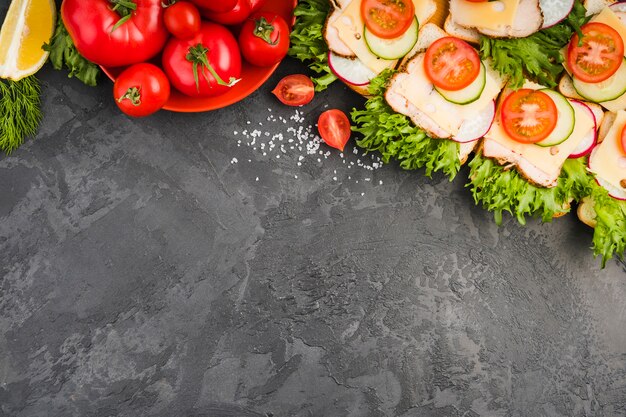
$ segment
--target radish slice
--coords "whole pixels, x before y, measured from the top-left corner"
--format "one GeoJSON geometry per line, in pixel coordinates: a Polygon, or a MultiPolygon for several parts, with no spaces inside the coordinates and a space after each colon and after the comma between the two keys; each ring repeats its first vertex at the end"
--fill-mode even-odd
{"type": "Polygon", "coordinates": [[[544,18],[542,28],[543,29],[551,27],[559,23],[567,17],[573,8],[575,1],[573,0],[540,0],[540,7],[544,18]]]}
{"type": "Polygon", "coordinates": [[[368,67],[359,59],[351,59],[342,57],[330,51],[328,57],[329,67],[338,78],[347,83],[358,86],[363,86],[368,84],[377,74],[368,67]]]}
{"type": "Polygon", "coordinates": [[[618,13],[626,13],[626,2],[618,2],[613,4],[612,4],[609,6],[611,10],[615,13],[621,18],[618,13]]]}
{"type": "Polygon", "coordinates": [[[474,118],[465,120],[461,125],[457,134],[450,139],[462,143],[471,142],[479,139],[485,135],[490,129],[495,117],[495,101],[492,101],[489,105],[474,118]]]}
{"type": "MultiPolygon", "coordinates": [[[[620,200],[626,200],[626,191],[620,188],[615,187],[607,181],[597,175],[593,175],[598,185],[606,189],[611,197],[620,200]]],[[[596,155],[596,149],[595,147],[589,158],[588,167],[590,171],[594,172],[594,166],[595,160],[594,156],[596,155]]]]}
{"type": "Polygon", "coordinates": [[[597,122],[594,114],[592,110],[584,103],[580,101],[576,100],[570,100],[570,103],[574,106],[578,106],[585,109],[593,120],[593,127],[588,133],[569,157],[573,159],[582,157],[590,153],[597,142],[597,122]]]}

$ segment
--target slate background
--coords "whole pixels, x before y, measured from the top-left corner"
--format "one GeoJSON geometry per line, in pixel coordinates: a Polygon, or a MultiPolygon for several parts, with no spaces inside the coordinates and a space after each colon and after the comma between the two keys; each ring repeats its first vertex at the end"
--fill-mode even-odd
{"type": "MultiPolygon", "coordinates": [[[[626,416],[626,265],[613,259],[603,271],[589,249],[592,233],[571,215],[547,225],[532,220],[523,228],[508,216],[498,229],[490,214],[475,206],[464,184],[465,169],[452,184],[440,175],[428,180],[419,172],[403,172],[394,163],[372,172],[350,165],[365,157],[348,152],[318,158],[290,151],[279,159],[238,143],[233,131],[265,122],[269,112],[289,119],[295,110],[279,105],[269,91],[284,74],[306,71],[300,64],[287,59],[268,83],[240,104],[218,111],[198,114],[161,113],[148,119],[130,120],[115,108],[108,80],[93,89],[48,68],[42,70],[44,119],[38,136],[10,156],[0,158],[0,416],[170,416],[245,417],[366,416],[451,417],[626,416]]],[[[326,105],[349,111],[363,100],[338,84],[303,108],[303,126],[312,125],[326,105]]],[[[288,124],[266,124],[261,130],[277,133],[300,124],[290,120],[288,124]]]]}

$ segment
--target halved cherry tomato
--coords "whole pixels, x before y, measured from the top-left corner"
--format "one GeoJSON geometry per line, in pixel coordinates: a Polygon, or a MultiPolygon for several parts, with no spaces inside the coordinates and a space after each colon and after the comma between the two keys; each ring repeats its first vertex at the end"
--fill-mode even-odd
{"type": "Polygon", "coordinates": [[[622,151],[625,155],[626,153],[626,125],[622,128],[621,137],[621,145],[622,151]]]}
{"type": "Polygon", "coordinates": [[[276,87],[272,92],[283,104],[291,106],[301,106],[309,103],[314,98],[314,85],[310,78],[301,74],[292,74],[294,75],[289,75],[280,80],[276,87]]]}
{"type": "Polygon", "coordinates": [[[169,98],[170,94],[170,83],[164,72],[158,67],[149,63],[139,63],[131,66],[124,70],[116,79],[114,85],[113,92],[116,104],[125,114],[135,117],[142,117],[147,116],[157,111],[162,108],[169,98]]]}
{"type": "Polygon", "coordinates": [[[367,28],[371,32],[375,35],[381,38],[388,39],[397,38],[406,32],[415,18],[415,9],[412,0],[363,0],[361,4],[361,14],[367,28]]]}
{"type": "Polygon", "coordinates": [[[569,44],[567,58],[569,66],[574,76],[583,82],[595,83],[603,81],[607,79],[614,74],[622,63],[624,55],[624,41],[616,30],[605,24],[597,22],[591,22],[582,26],[581,29],[583,36],[581,45],[579,45],[579,37],[575,33],[569,44]]]}
{"type": "Polygon", "coordinates": [[[164,15],[164,22],[168,31],[178,39],[188,39],[194,36],[199,31],[201,24],[201,18],[198,9],[194,4],[187,1],[178,1],[166,7],[164,15]]]}
{"type": "Polygon", "coordinates": [[[462,89],[472,83],[478,77],[480,70],[480,59],[476,50],[464,41],[454,37],[445,37],[439,39],[431,44],[425,53],[424,68],[427,75],[433,84],[438,87],[446,90],[455,91],[462,89]]]}
{"type": "Polygon", "coordinates": [[[540,91],[531,89],[521,89],[509,94],[502,103],[501,110],[501,118],[503,127],[506,133],[513,139],[522,143],[536,143],[546,138],[556,127],[558,114],[556,106],[553,100],[546,94],[540,91]]]}
{"type": "Polygon", "coordinates": [[[351,135],[351,129],[349,119],[341,110],[335,109],[325,111],[321,114],[318,120],[318,129],[321,137],[327,145],[343,151],[345,146],[351,135]]]}

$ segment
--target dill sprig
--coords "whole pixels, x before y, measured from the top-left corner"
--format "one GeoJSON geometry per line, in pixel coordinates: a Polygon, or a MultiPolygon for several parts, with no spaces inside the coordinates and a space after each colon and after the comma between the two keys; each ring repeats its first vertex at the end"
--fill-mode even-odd
{"type": "Polygon", "coordinates": [[[30,76],[18,81],[6,80],[0,80],[0,149],[7,154],[9,154],[23,143],[26,137],[35,135],[42,117],[40,96],[41,88],[39,80],[34,76],[30,76]]]}

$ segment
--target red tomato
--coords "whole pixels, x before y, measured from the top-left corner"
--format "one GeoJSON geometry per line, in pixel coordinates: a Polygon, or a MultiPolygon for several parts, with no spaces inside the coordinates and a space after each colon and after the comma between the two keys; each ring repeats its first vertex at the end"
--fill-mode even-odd
{"type": "Polygon", "coordinates": [[[257,66],[271,66],[281,61],[287,54],[289,48],[290,36],[290,31],[288,26],[283,18],[273,13],[265,12],[255,14],[245,22],[239,36],[239,44],[243,57],[250,63],[257,66]]]}
{"type": "Polygon", "coordinates": [[[581,28],[583,35],[582,44],[579,46],[579,37],[575,33],[569,44],[567,58],[569,66],[574,76],[583,82],[595,83],[603,81],[607,79],[617,71],[623,60],[624,54],[624,43],[619,33],[614,29],[606,24],[595,22],[584,24],[581,28]]]}
{"type": "Polygon", "coordinates": [[[158,54],[162,49],[168,37],[168,33],[163,22],[163,9],[161,5],[161,0],[134,0],[135,10],[117,6],[113,7],[109,0],[63,0],[61,7],[62,19],[79,53],[87,59],[99,65],[112,67],[123,66],[146,61],[158,54]]]}
{"type": "Polygon", "coordinates": [[[476,50],[467,43],[457,38],[451,37],[445,37],[439,39],[431,44],[425,53],[424,64],[424,68],[427,75],[433,84],[438,87],[447,90],[454,91],[462,89],[472,83],[478,77],[480,70],[480,59],[476,50]]]}
{"type": "Polygon", "coordinates": [[[203,22],[199,32],[192,38],[185,40],[170,38],[164,49],[162,59],[164,69],[173,86],[186,95],[197,97],[206,97],[219,95],[224,93],[238,81],[241,74],[241,58],[237,42],[229,30],[222,26],[211,22],[203,22]]]}
{"type": "Polygon", "coordinates": [[[375,35],[381,38],[388,39],[396,38],[405,33],[415,18],[415,9],[412,0],[363,0],[361,4],[361,14],[367,28],[371,32],[375,35]]]}
{"type": "Polygon", "coordinates": [[[202,15],[206,18],[214,22],[226,25],[237,25],[243,23],[250,15],[252,11],[251,0],[238,0],[234,8],[227,12],[222,13],[218,13],[203,9],[200,10],[202,15]]]}
{"type": "Polygon", "coordinates": [[[170,97],[170,83],[164,72],[158,67],[149,63],[139,63],[131,66],[126,69],[119,75],[114,83],[113,92],[116,104],[125,114],[135,117],[142,117],[147,116],[161,109],[170,97]]]}
{"type": "Polygon", "coordinates": [[[552,99],[546,94],[539,90],[527,89],[520,89],[508,95],[503,102],[501,108],[501,118],[503,127],[507,134],[513,139],[522,143],[536,143],[546,138],[554,129],[556,125],[558,116],[556,106],[552,99]]]}
{"type": "Polygon", "coordinates": [[[626,153],[626,125],[622,128],[621,137],[621,145],[622,151],[625,155],[626,153]]]}
{"type": "Polygon", "coordinates": [[[318,120],[318,128],[320,135],[326,144],[342,151],[344,150],[345,145],[350,138],[351,134],[351,129],[349,119],[341,110],[335,109],[325,111],[321,114],[318,120]]]}
{"type": "Polygon", "coordinates": [[[266,2],[266,0],[250,0],[251,9],[251,13],[253,13],[259,10],[266,2]]]}
{"type": "Polygon", "coordinates": [[[192,0],[196,5],[196,6],[207,10],[213,12],[217,12],[222,13],[231,11],[237,4],[238,0],[192,0]]]}
{"type": "Polygon", "coordinates": [[[200,30],[201,18],[198,9],[194,4],[186,1],[178,1],[166,7],[164,15],[164,22],[167,29],[171,34],[180,39],[188,39],[195,35],[200,30]]]}
{"type": "Polygon", "coordinates": [[[301,74],[292,74],[294,75],[289,75],[280,80],[276,87],[272,92],[283,104],[291,106],[301,106],[309,103],[314,98],[314,85],[310,78],[301,74]]]}

